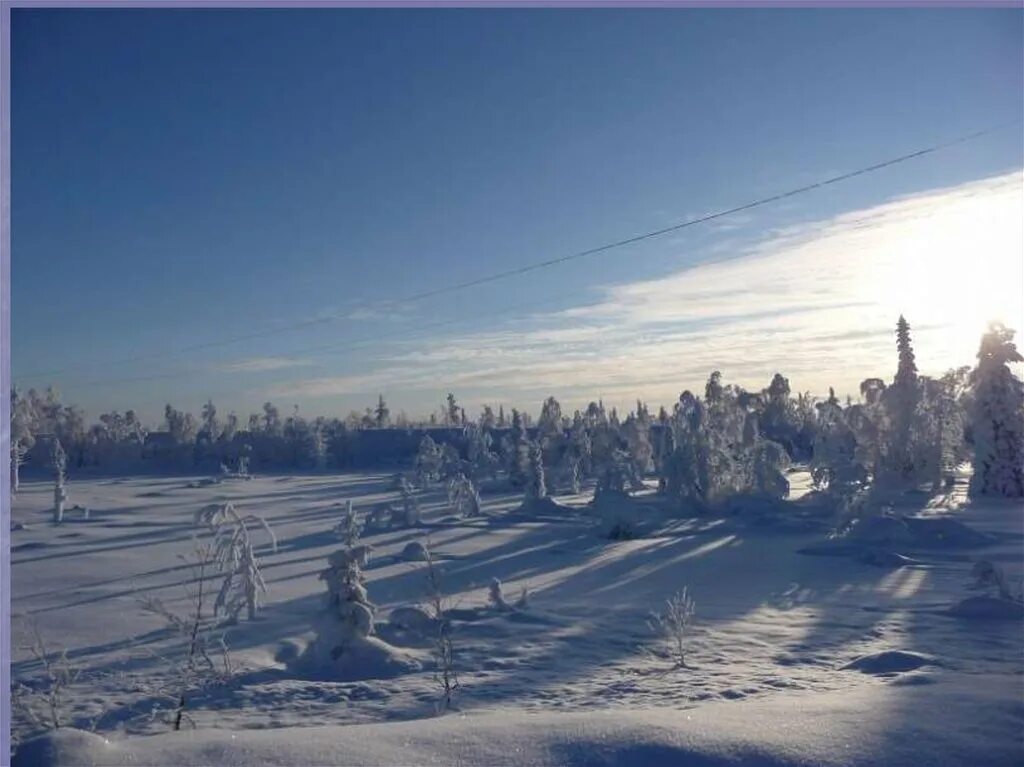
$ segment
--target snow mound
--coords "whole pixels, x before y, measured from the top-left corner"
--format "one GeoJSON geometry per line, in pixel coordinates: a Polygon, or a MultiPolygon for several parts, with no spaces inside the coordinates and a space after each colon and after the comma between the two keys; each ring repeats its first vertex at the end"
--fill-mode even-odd
{"type": "Polygon", "coordinates": [[[374,636],[350,638],[341,653],[335,653],[336,643],[318,638],[310,643],[290,666],[290,670],[307,678],[324,681],[349,682],[377,679],[389,679],[422,670],[423,666],[414,651],[395,647],[374,636]]]}
{"type": "Polygon", "coordinates": [[[21,745],[14,756],[13,765],[46,767],[60,765],[74,765],[84,767],[98,767],[118,758],[114,752],[114,746],[108,739],[96,734],[73,728],[63,728],[50,731],[21,745]]]}
{"type": "Polygon", "coordinates": [[[934,665],[935,659],[922,654],[896,650],[889,650],[862,656],[843,666],[841,670],[854,670],[869,674],[881,675],[905,672],[915,670],[925,665],[934,665]]]}
{"type": "Polygon", "coordinates": [[[1015,601],[989,596],[974,596],[965,599],[955,605],[948,610],[948,614],[963,618],[993,620],[1024,620],[1024,604],[1015,601]]]}
{"type": "Polygon", "coordinates": [[[650,709],[529,713],[505,711],[369,724],[237,730],[207,729],[109,740],[70,729],[55,731],[24,744],[13,760],[13,767],[38,767],[158,765],[240,767],[310,765],[486,765],[490,767],[604,766],[689,767],[722,767],[726,765],[826,767],[885,764],[889,767],[972,765],[982,767],[1015,764],[1020,755],[1019,716],[968,687],[952,687],[935,695],[936,685],[922,686],[871,686],[829,694],[793,695],[780,700],[757,699],[712,703],[688,710],[650,709]],[[893,717],[899,718],[899,732],[893,730],[893,717]],[[951,698],[965,705],[951,708],[951,698]]]}
{"type": "Polygon", "coordinates": [[[434,631],[435,621],[423,608],[407,606],[396,608],[390,613],[388,621],[391,626],[398,629],[424,634],[434,631]]]}
{"type": "Polygon", "coordinates": [[[857,557],[860,562],[878,567],[897,568],[911,565],[918,564],[917,560],[889,551],[882,549],[866,549],[857,557]]]}
{"type": "Polygon", "coordinates": [[[524,500],[520,506],[513,512],[517,514],[532,516],[549,514],[560,515],[572,512],[572,508],[560,503],[550,496],[546,496],[542,498],[535,498],[524,500]]]}
{"type": "Polygon", "coordinates": [[[406,561],[425,561],[429,555],[426,547],[421,541],[412,541],[403,548],[400,557],[406,561]]]}

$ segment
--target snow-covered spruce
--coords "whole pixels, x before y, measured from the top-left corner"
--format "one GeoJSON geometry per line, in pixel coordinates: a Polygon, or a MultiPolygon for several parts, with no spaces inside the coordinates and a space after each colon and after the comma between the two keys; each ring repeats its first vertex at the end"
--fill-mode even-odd
{"type": "Polygon", "coordinates": [[[355,546],[338,550],[327,557],[327,567],[318,576],[327,588],[324,610],[315,621],[317,636],[295,662],[296,669],[304,673],[340,681],[390,677],[418,670],[420,666],[413,653],[392,646],[375,636],[374,619],[376,608],[369,598],[361,565],[365,547],[355,546]]]}

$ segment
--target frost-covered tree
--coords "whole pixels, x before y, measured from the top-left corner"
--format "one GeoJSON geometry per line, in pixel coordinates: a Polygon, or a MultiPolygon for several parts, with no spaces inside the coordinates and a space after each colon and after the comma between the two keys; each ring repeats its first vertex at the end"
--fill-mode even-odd
{"type": "Polygon", "coordinates": [[[334,529],[334,534],[341,537],[347,548],[352,548],[356,546],[361,535],[362,527],[356,514],[352,500],[348,499],[345,506],[345,511],[341,520],[334,529]]]}
{"type": "Polygon", "coordinates": [[[400,483],[400,499],[402,514],[404,521],[407,526],[415,526],[419,524],[420,520],[420,508],[415,495],[414,489],[407,479],[403,476],[400,483]]]}
{"type": "Polygon", "coordinates": [[[489,405],[484,405],[482,411],[479,421],[480,428],[486,431],[493,429],[497,426],[497,420],[491,406],[489,405]]]}
{"type": "Polygon", "coordinates": [[[448,488],[448,502],[459,517],[475,517],[480,515],[480,507],[481,503],[478,491],[472,480],[465,475],[461,474],[450,481],[448,488]]]}
{"type": "Polygon", "coordinates": [[[547,489],[545,479],[541,447],[536,443],[529,443],[529,459],[524,490],[524,502],[536,501],[547,497],[547,489]]]}
{"type": "Polygon", "coordinates": [[[258,526],[266,532],[273,551],[277,548],[276,537],[264,518],[253,514],[241,516],[230,502],[223,504],[210,504],[198,510],[194,517],[194,524],[209,528],[213,535],[213,562],[224,577],[214,605],[214,614],[222,610],[231,622],[237,621],[239,613],[245,608],[249,620],[254,620],[267,589],[260,570],[261,565],[255,553],[251,532],[251,527],[258,526]]]}
{"type": "Polygon", "coordinates": [[[896,330],[898,359],[898,367],[893,384],[880,394],[887,418],[884,434],[886,444],[882,451],[881,462],[876,473],[876,481],[904,483],[914,482],[916,478],[912,446],[916,412],[921,398],[921,388],[910,336],[910,326],[901,314],[898,321],[896,330]]]}
{"type": "Polygon", "coordinates": [[[517,409],[512,409],[512,426],[511,431],[502,442],[505,464],[510,483],[514,488],[524,487],[528,480],[528,474],[530,470],[530,449],[523,417],[517,409]]]}
{"type": "Polygon", "coordinates": [[[548,397],[542,405],[541,413],[537,423],[537,429],[536,438],[541,449],[544,464],[548,467],[553,467],[557,465],[565,448],[565,441],[562,412],[560,404],[554,397],[548,397]]]}
{"type": "Polygon", "coordinates": [[[1010,364],[1024,362],[1013,340],[1014,331],[998,323],[992,323],[982,338],[977,356],[978,362],[970,377],[972,400],[970,416],[974,451],[971,494],[1016,497],[1024,497],[1024,383],[1010,370],[1010,364]]]}
{"type": "Polygon", "coordinates": [[[352,642],[367,638],[374,633],[375,606],[369,599],[364,577],[357,557],[347,548],[335,552],[327,557],[328,567],[321,571],[319,579],[325,582],[327,588],[326,605],[328,613],[336,622],[328,639],[333,645],[330,649],[331,659],[338,660],[352,642]]]}
{"type": "Polygon", "coordinates": [[[500,464],[500,457],[491,449],[493,443],[490,432],[474,424],[467,424],[465,431],[467,446],[467,455],[472,476],[477,478],[488,476],[493,479],[500,464]]]}
{"type": "Polygon", "coordinates": [[[643,485],[643,480],[653,466],[653,458],[654,452],[651,440],[651,427],[645,410],[639,416],[630,414],[622,426],[622,435],[625,441],[629,467],[629,480],[634,489],[641,489],[643,485]]]}
{"type": "Polygon", "coordinates": [[[233,441],[240,428],[239,419],[236,413],[232,411],[227,416],[225,420],[224,428],[221,434],[221,440],[228,443],[233,441]]]}
{"type": "Polygon", "coordinates": [[[859,456],[856,436],[848,421],[846,414],[831,390],[830,399],[818,404],[819,420],[813,455],[810,467],[813,484],[820,489],[827,489],[834,494],[850,494],[861,488],[868,481],[868,471],[859,456]]]}
{"type": "Polygon", "coordinates": [[[443,457],[442,450],[429,435],[425,435],[421,440],[414,464],[418,483],[420,487],[426,487],[432,482],[440,478],[442,469],[443,457]]]}
{"type": "Polygon", "coordinates": [[[279,409],[270,402],[266,402],[263,406],[263,429],[266,434],[270,436],[281,436],[283,432],[283,426],[279,409]]]}
{"type": "Polygon", "coordinates": [[[59,524],[63,521],[64,508],[68,495],[65,483],[67,459],[66,454],[59,439],[54,439],[51,451],[51,465],[53,469],[55,481],[54,488],[54,500],[53,519],[54,523],[59,524]]]}
{"type": "Polygon", "coordinates": [[[168,403],[165,407],[165,420],[167,428],[173,442],[178,445],[188,445],[195,442],[197,427],[195,419],[191,413],[179,411],[168,403]]]}
{"type": "Polygon", "coordinates": [[[11,446],[11,485],[12,493],[17,493],[19,489],[20,469],[29,451],[36,441],[33,432],[33,415],[30,401],[21,395],[17,389],[12,388],[10,395],[11,402],[10,406],[11,430],[10,434],[11,446]]]}
{"type": "Polygon", "coordinates": [[[377,407],[374,412],[374,416],[375,426],[378,428],[384,428],[390,424],[390,411],[385,402],[383,395],[379,394],[377,407]]]}
{"type": "Polygon", "coordinates": [[[201,432],[209,442],[216,442],[221,435],[221,430],[217,414],[217,410],[211,398],[203,407],[201,411],[201,432]]]}
{"type": "Polygon", "coordinates": [[[970,368],[949,371],[939,379],[921,378],[921,399],[916,411],[911,446],[916,480],[930,483],[934,491],[954,480],[956,467],[968,457],[965,439],[966,413],[963,403],[970,368]]]}
{"type": "Polygon", "coordinates": [[[444,408],[445,421],[446,425],[452,426],[459,425],[461,421],[460,414],[460,408],[453,393],[449,392],[446,397],[444,408]]]}

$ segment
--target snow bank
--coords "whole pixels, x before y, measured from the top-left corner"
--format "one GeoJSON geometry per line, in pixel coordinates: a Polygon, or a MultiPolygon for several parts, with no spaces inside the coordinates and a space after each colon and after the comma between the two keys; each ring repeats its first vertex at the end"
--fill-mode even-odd
{"type": "Polygon", "coordinates": [[[25,744],[16,756],[12,767],[66,767],[70,765],[157,765],[247,767],[254,765],[487,765],[491,767],[518,767],[546,765],[644,765],[648,767],[732,765],[886,765],[890,767],[971,764],[977,767],[1015,764],[1021,753],[1021,712],[981,697],[969,687],[941,684],[925,686],[875,686],[827,694],[809,694],[706,705],[692,710],[610,710],[582,713],[520,713],[507,711],[378,724],[230,731],[213,729],[111,740],[73,730],[61,730],[25,744]],[[965,705],[949,706],[950,696],[965,705]]]}
{"type": "Polygon", "coordinates": [[[948,610],[949,614],[957,617],[973,619],[994,620],[1012,620],[1019,621],[1024,619],[1024,605],[1015,601],[989,596],[977,596],[964,599],[948,610]]]}

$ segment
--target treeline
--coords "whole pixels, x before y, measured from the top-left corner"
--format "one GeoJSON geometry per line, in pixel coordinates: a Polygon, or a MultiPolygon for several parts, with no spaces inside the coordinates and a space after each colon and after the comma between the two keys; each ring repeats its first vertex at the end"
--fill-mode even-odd
{"type": "Polygon", "coordinates": [[[568,416],[553,396],[544,401],[534,427],[528,413],[487,406],[473,419],[450,392],[437,414],[413,423],[403,413],[394,419],[382,395],[375,406],[344,418],[303,418],[297,410],[285,418],[271,402],[242,422],[233,412],[222,418],[211,401],[196,416],[166,405],[162,430],[147,431],[133,411],[105,413],[89,427],[80,408],[62,404],[55,390],[12,392],[12,471],[25,462],[45,466],[52,443],[61,442],[70,467],[103,466],[128,470],[145,464],[182,469],[233,467],[309,469],[410,461],[415,453],[417,469],[427,475],[457,472],[506,474],[513,484],[526,483],[532,465],[540,466],[551,489],[574,488],[590,477],[602,488],[634,487],[654,472],[665,492],[692,503],[712,503],[732,494],[754,492],[782,498],[789,489],[783,472],[790,461],[808,462],[819,489],[849,496],[871,484],[942,485],[962,461],[973,460],[978,491],[1010,495],[1024,495],[1024,390],[1009,366],[1022,360],[1009,329],[994,324],[982,338],[976,367],[961,367],[935,379],[918,374],[908,324],[901,316],[896,329],[897,374],[891,384],[874,377],[861,382],[859,401],[840,402],[832,392],[823,401],[790,390],[788,380],[779,373],[759,392],[723,382],[720,372],[711,373],[701,397],[686,390],[672,407],[652,414],[644,402],[624,416],[596,401],[568,416]]]}

